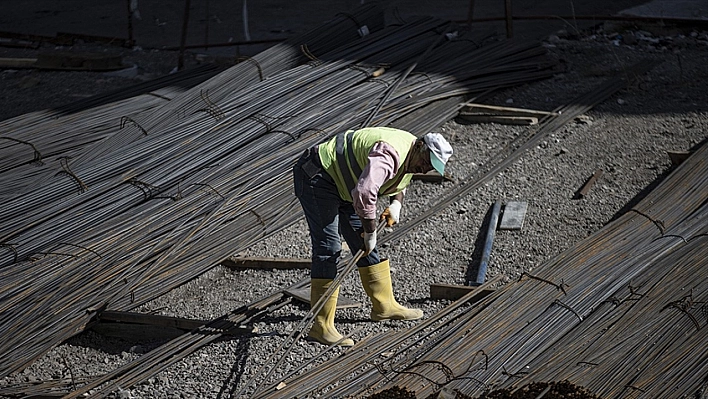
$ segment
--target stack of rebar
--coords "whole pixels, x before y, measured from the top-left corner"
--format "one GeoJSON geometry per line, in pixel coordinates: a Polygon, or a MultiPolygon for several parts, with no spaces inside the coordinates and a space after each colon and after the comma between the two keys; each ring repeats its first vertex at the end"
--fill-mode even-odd
{"type": "Polygon", "coordinates": [[[636,206],[601,230],[534,270],[534,274],[524,274],[518,282],[507,285],[477,305],[458,311],[465,298],[451,306],[452,318],[436,316],[411,330],[369,339],[333,361],[285,381],[280,390],[273,388],[258,397],[302,396],[326,390],[333,397],[361,397],[394,387],[406,387],[422,398],[441,390],[474,396],[493,389],[520,387],[535,381],[567,381],[586,388],[600,397],[648,397],[674,398],[693,397],[705,388],[708,365],[707,303],[708,295],[708,145],[704,145],[636,206]],[[389,353],[388,360],[382,360],[380,353],[389,353]]]}
{"type": "Polygon", "coordinates": [[[206,64],[124,89],[91,97],[56,109],[44,110],[23,115],[0,122],[0,200],[5,200],[32,189],[34,185],[41,184],[42,176],[55,174],[60,167],[60,160],[74,158],[80,155],[89,147],[115,133],[115,128],[119,125],[121,116],[150,112],[164,103],[168,102],[184,93],[187,88],[201,83],[217,74],[219,70],[218,66],[206,64]]]}
{"type": "MultiPolygon", "coordinates": [[[[404,124],[442,99],[474,94],[550,76],[551,64],[539,44],[503,42],[478,49],[471,41],[455,40],[449,23],[426,17],[386,28],[377,25],[380,14],[369,5],[353,16],[339,16],[321,29],[263,53],[162,104],[124,109],[107,106],[81,111],[83,123],[67,116],[48,123],[39,115],[30,132],[3,132],[13,145],[0,151],[10,152],[23,145],[26,158],[4,168],[8,173],[37,164],[36,154],[55,154],[50,167],[35,173],[18,174],[16,189],[9,187],[0,216],[0,332],[6,338],[0,345],[0,375],[22,370],[49,349],[82,330],[101,309],[130,310],[161,295],[212,268],[227,257],[300,218],[298,204],[290,190],[291,167],[303,150],[345,129],[378,124],[404,124]],[[33,139],[58,129],[67,137],[34,146],[33,139]],[[65,146],[72,132],[83,138],[81,149],[65,146]],[[372,33],[358,37],[364,23],[372,33]]],[[[421,135],[450,118],[451,114],[429,114],[413,133],[421,135]]]]}

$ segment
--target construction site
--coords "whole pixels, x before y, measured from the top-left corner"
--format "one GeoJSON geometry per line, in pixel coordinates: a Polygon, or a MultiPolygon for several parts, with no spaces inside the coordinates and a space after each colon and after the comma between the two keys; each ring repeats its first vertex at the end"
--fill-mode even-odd
{"type": "MultiPolygon", "coordinates": [[[[705,0],[525,1],[518,0],[392,1],[229,2],[213,0],[107,2],[30,0],[10,6],[0,20],[0,330],[0,398],[334,398],[579,399],[708,398],[708,5],[705,0]],[[311,301],[314,240],[294,188],[293,169],[303,153],[349,130],[390,126],[420,137],[432,132],[441,134],[454,149],[443,173],[413,173],[397,224],[378,228],[377,251],[388,260],[395,301],[423,312],[421,319],[375,321],[371,296],[356,267],[364,248],[343,247],[332,286],[339,286],[334,325],[345,338],[329,346],[307,338],[324,301],[311,301]]],[[[379,215],[389,204],[382,196],[377,205],[379,215]]]]}

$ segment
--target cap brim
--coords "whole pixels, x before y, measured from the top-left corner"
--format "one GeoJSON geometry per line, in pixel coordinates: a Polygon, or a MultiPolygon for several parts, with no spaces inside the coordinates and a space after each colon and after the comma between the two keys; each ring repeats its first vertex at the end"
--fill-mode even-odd
{"type": "Polygon", "coordinates": [[[431,163],[434,168],[440,175],[444,176],[444,168],[445,166],[443,162],[431,151],[430,152],[430,157],[431,163]]]}

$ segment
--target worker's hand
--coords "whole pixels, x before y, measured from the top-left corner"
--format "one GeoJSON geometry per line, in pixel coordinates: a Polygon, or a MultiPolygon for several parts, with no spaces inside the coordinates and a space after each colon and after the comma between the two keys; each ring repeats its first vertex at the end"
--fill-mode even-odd
{"type": "Polygon", "coordinates": [[[402,206],[401,202],[395,198],[384,211],[381,215],[381,220],[386,219],[386,223],[388,227],[390,227],[399,222],[400,218],[400,213],[402,206]]]}
{"type": "Polygon", "coordinates": [[[364,232],[363,235],[365,255],[369,255],[374,249],[376,247],[377,239],[377,233],[375,229],[374,231],[370,233],[364,232]]]}

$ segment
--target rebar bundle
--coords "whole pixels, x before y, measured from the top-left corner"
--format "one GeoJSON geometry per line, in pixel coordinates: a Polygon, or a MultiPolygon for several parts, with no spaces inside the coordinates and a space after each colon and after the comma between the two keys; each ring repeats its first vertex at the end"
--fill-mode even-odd
{"type": "Polygon", "coordinates": [[[98,95],[60,108],[35,112],[0,122],[0,199],[8,199],[33,189],[33,185],[41,184],[41,177],[48,174],[53,175],[61,166],[60,161],[78,157],[89,147],[113,134],[122,116],[150,112],[164,103],[168,102],[184,93],[187,87],[194,86],[216,75],[220,69],[213,65],[204,65],[117,91],[98,95]]]}
{"type": "MultiPolygon", "coordinates": [[[[6,339],[0,344],[0,372],[3,376],[22,369],[48,350],[83,329],[102,309],[129,310],[153,299],[207,271],[222,260],[299,219],[300,211],[291,190],[291,167],[303,150],[345,129],[371,124],[394,124],[444,98],[469,95],[550,76],[550,64],[539,44],[504,42],[479,49],[470,41],[448,40],[449,23],[426,17],[388,28],[376,26],[379,15],[373,7],[364,7],[356,16],[339,16],[321,29],[254,57],[162,104],[131,108],[102,107],[96,114],[81,110],[83,122],[68,118],[61,130],[69,140],[72,131],[84,138],[81,148],[66,147],[64,139],[46,143],[60,154],[71,153],[72,159],[63,157],[35,174],[22,174],[16,187],[9,188],[0,219],[0,331],[6,339]],[[361,38],[356,30],[365,23],[372,33],[361,38]]],[[[11,175],[33,161],[33,152],[53,153],[31,142],[61,124],[62,119],[47,124],[40,116],[30,129],[2,133],[14,143],[5,151],[11,152],[24,145],[25,160],[13,159],[2,169],[11,175]]],[[[431,115],[413,132],[421,135],[450,118],[451,114],[431,115]]],[[[195,348],[211,339],[203,337],[201,342],[181,343],[195,348]]],[[[131,381],[144,377],[139,371],[131,381]]]]}
{"type": "MultiPolygon", "coordinates": [[[[708,147],[704,147],[649,196],[625,215],[511,286],[495,301],[493,310],[483,311],[458,331],[465,331],[466,340],[458,332],[416,360],[437,359],[453,350],[461,356],[446,365],[458,371],[476,353],[483,351],[490,360],[484,369],[464,374],[446,387],[470,394],[478,393],[492,385],[511,386],[540,380],[553,381],[565,379],[588,388],[600,397],[623,397],[634,390],[650,397],[683,397],[693,394],[705,379],[707,336],[703,330],[708,322],[704,315],[708,277],[705,272],[706,264],[708,169],[708,147]]],[[[401,376],[390,383],[411,386],[415,377],[401,376]]],[[[433,370],[419,369],[433,380],[444,381],[444,376],[433,370]]]]}
{"type": "MultiPolygon", "coordinates": [[[[285,382],[285,387],[262,397],[305,396],[335,385],[327,394],[336,397],[360,397],[395,387],[405,387],[415,391],[418,397],[425,397],[442,389],[474,396],[493,389],[519,387],[535,381],[567,381],[585,387],[602,398],[646,397],[677,398],[693,396],[704,386],[708,363],[708,343],[706,311],[708,280],[708,146],[704,146],[631,210],[607,226],[536,269],[533,275],[526,273],[515,283],[507,285],[480,303],[448,319],[436,316],[413,329],[383,338],[377,337],[362,343],[344,356],[285,382]],[[381,361],[378,354],[396,352],[389,360],[381,361]],[[354,375],[351,370],[366,370],[354,375]]],[[[457,310],[468,298],[462,298],[450,310],[457,310]]]]}
{"type": "MultiPolygon", "coordinates": [[[[443,388],[472,396],[497,388],[522,386],[535,381],[568,381],[586,387],[601,397],[686,397],[696,393],[705,382],[707,359],[704,348],[708,345],[706,306],[708,240],[708,145],[704,146],[632,210],[609,225],[512,284],[506,286],[475,306],[459,310],[469,298],[463,298],[448,309],[409,330],[364,340],[345,355],[293,378],[286,378],[276,391],[276,382],[258,397],[303,396],[325,392],[331,397],[360,397],[401,386],[414,391],[418,397],[425,397],[443,388]],[[381,360],[380,353],[395,353],[387,360],[381,360]]],[[[563,121],[585,111],[623,86],[620,81],[614,80],[560,109],[559,116],[547,119],[532,137],[522,139],[507,156],[476,178],[474,182],[483,182],[544,135],[563,125],[563,121]]],[[[472,189],[464,184],[431,208],[431,212],[472,189]]],[[[385,238],[390,239],[424,219],[427,215],[421,215],[385,238]]],[[[645,63],[631,70],[640,74],[651,66],[645,63]]]]}

